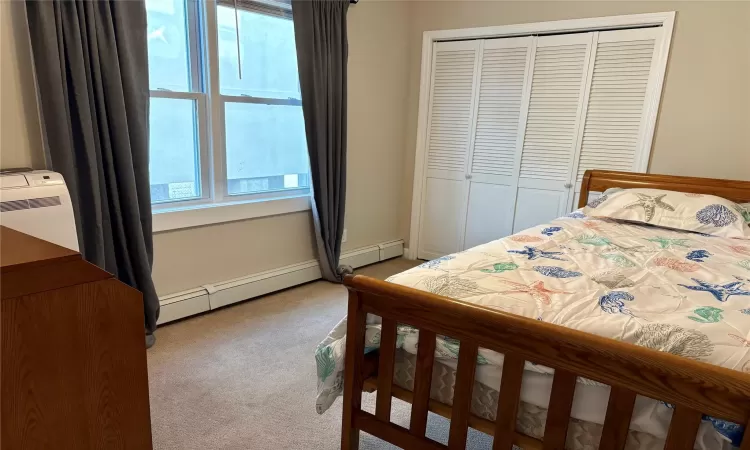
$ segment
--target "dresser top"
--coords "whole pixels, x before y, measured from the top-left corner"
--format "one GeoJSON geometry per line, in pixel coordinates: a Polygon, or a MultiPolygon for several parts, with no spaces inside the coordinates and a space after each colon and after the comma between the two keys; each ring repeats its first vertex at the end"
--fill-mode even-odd
{"type": "Polygon", "coordinates": [[[8,272],[43,265],[81,259],[81,254],[75,251],[37,238],[4,226],[0,226],[0,273],[8,272]]]}

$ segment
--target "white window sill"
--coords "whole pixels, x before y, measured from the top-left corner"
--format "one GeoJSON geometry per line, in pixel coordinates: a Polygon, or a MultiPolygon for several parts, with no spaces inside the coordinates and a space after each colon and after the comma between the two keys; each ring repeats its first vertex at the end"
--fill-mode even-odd
{"type": "Polygon", "coordinates": [[[299,195],[299,196],[271,199],[263,199],[229,203],[222,203],[185,206],[176,206],[175,208],[154,210],[152,214],[153,220],[152,228],[154,233],[186,228],[202,226],[221,223],[305,211],[311,209],[310,194],[299,195]]]}

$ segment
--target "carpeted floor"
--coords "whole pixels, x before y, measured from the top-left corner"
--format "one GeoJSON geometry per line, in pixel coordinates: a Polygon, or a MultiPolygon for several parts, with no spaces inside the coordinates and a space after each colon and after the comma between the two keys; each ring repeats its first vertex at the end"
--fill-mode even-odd
{"type": "MultiPolygon", "coordinates": [[[[318,281],[165,326],[157,330],[157,343],[148,353],[149,376],[153,437],[155,449],[337,449],[340,443],[341,400],[322,416],[315,412],[316,379],[313,352],[315,347],[346,313],[346,291],[342,286],[318,281]]],[[[383,279],[414,266],[416,262],[396,259],[364,268],[358,272],[383,279]]],[[[431,414],[427,436],[447,443],[448,421],[431,414]]],[[[407,427],[410,405],[394,400],[393,421],[407,427]]],[[[489,448],[491,442],[486,435],[471,431],[469,448],[489,448]]],[[[360,449],[383,449],[392,447],[373,437],[363,434],[360,449]]],[[[364,394],[363,404],[368,410],[374,408],[374,394],[364,394]]]]}

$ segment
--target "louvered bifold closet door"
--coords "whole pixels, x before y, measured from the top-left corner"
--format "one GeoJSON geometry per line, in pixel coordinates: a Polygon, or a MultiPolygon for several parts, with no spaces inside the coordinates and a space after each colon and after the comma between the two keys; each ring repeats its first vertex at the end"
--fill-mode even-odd
{"type": "Polygon", "coordinates": [[[584,118],[580,154],[572,181],[576,187],[576,198],[579,192],[583,174],[587,169],[602,169],[624,171],[646,171],[650,142],[646,142],[645,129],[649,112],[655,112],[658,105],[648,103],[656,83],[655,67],[663,33],[663,27],[597,32],[594,37],[589,93],[584,111],[584,118]]]}
{"type": "Polygon", "coordinates": [[[469,168],[469,191],[464,242],[463,248],[470,248],[511,234],[513,221],[524,124],[527,110],[529,90],[528,75],[533,37],[526,37],[485,40],[480,46],[479,86],[476,90],[477,98],[476,124],[469,168]]]}
{"type": "Polygon", "coordinates": [[[461,250],[466,211],[467,182],[466,178],[473,126],[475,106],[475,79],[478,73],[478,57],[480,41],[461,41],[457,42],[438,42],[433,45],[432,73],[426,142],[425,178],[423,186],[423,199],[421,207],[418,258],[431,259],[461,250]]]}
{"type": "Polygon", "coordinates": [[[564,214],[572,192],[572,185],[569,181],[572,175],[588,68],[589,57],[593,33],[537,37],[533,60],[531,90],[521,158],[513,233],[549,221],[564,214]]]}

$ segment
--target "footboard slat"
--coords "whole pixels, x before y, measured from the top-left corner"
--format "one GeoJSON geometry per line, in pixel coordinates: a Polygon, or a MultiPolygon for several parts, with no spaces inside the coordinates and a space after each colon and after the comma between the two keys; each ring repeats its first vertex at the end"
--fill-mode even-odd
{"type": "Polygon", "coordinates": [[[448,448],[454,450],[464,450],[466,445],[473,387],[477,361],[478,351],[477,345],[469,342],[462,342],[460,345],[455,384],[448,448]]]}
{"type": "Polygon", "coordinates": [[[410,427],[410,431],[413,436],[425,437],[431,387],[432,375],[436,342],[436,335],[434,332],[422,329],[420,331],[418,344],[417,357],[414,379],[414,399],[412,407],[410,427]]]}
{"type": "Polygon", "coordinates": [[[576,375],[567,371],[560,369],[556,369],[554,375],[543,439],[543,450],[564,450],[567,433],[574,394],[576,386],[576,375]]]}
{"type": "Polygon", "coordinates": [[[746,432],[745,433],[743,440],[740,447],[740,450],[750,450],[750,432],[747,430],[750,430],[750,422],[749,420],[747,424],[745,427],[746,432]]]}
{"type": "Polygon", "coordinates": [[[381,335],[379,355],[378,378],[378,383],[376,403],[376,418],[387,422],[390,421],[391,405],[391,389],[393,377],[395,354],[396,349],[397,323],[393,320],[383,317],[381,329],[381,335]]]}
{"type": "Polygon", "coordinates": [[[516,426],[522,381],[523,372],[525,363],[523,359],[507,354],[504,357],[500,389],[498,399],[495,430],[495,436],[493,444],[493,450],[511,450],[513,445],[516,426]]]}
{"type": "Polygon", "coordinates": [[[362,372],[364,364],[364,344],[366,320],[366,315],[362,308],[362,301],[360,293],[350,290],[347,321],[347,332],[352,333],[347,339],[345,361],[345,374],[343,416],[341,446],[342,450],[359,450],[359,430],[354,424],[354,418],[361,408],[361,395],[364,379],[362,372]]]}
{"type": "Polygon", "coordinates": [[[600,442],[599,447],[603,449],[623,450],[625,447],[636,397],[635,393],[626,389],[614,387],[611,390],[600,442]]]}
{"type": "Polygon", "coordinates": [[[693,448],[702,417],[701,413],[685,406],[676,406],[671,422],[665,445],[664,450],[681,450],[693,448]]]}

